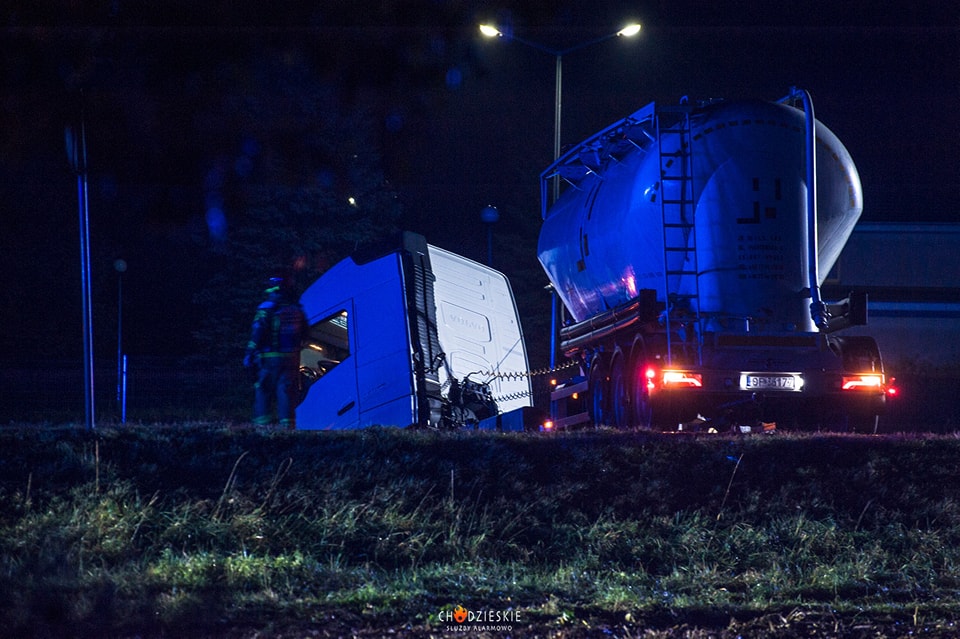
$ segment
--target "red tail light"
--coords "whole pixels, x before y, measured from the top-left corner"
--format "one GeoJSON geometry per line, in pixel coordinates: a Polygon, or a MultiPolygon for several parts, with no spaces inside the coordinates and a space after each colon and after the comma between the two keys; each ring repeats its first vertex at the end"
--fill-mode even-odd
{"type": "Polygon", "coordinates": [[[658,388],[702,388],[702,374],[678,370],[667,370],[659,371],[654,367],[650,366],[644,370],[644,376],[646,380],[646,385],[649,391],[653,391],[658,388]]]}
{"type": "Polygon", "coordinates": [[[662,377],[664,387],[689,387],[700,388],[703,386],[701,374],[674,370],[664,370],[662,377]]]}
{"type": "Polygon", "coordinates": [[[858,391],[881,391],[884,387],[882,374],[864,374],[860,375],[843,376],[841,389],[845,390],[858,391]]]}
{"type": "Polygon", "coordinates": [[[656,385],[655,379],[656,381],[657,372],[655,368],[649,367],[645,371],[644,376],[645,374],[647,388],[652,391],[656,385]]]}
{"type": "Polygon", "coordinates": [[[898,394],[899,390],[894,384],[896,378],[891,377],[888,382],[885,388],[886,395],[893,397],[898,394]]]}

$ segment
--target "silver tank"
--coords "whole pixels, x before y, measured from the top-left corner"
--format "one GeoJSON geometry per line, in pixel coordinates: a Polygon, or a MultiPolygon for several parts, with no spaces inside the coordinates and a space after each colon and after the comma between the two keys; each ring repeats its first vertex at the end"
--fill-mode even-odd
{"type": "MultiPolygon", "coordinates": [[[[816,331],[810,316],[808,291],[804,111],[779,103],[749,101],[718,103],[692,110],[690,120],[693,203],[686,208],[692,212],[693,232],[667,229],[667,246],[686,245],[686,250],[665,251],[663,199],[677,198],[668,181],[661,179],[661,165],[677,143],[675,136],[657,135],[653,120],[627,119],[605,130],[610,134],[593,138],[564,156],[551,170],[573,177],[555,204],[545,211],[538,249],[539,260],[573,319],[578,322],[635,298],[641,289],[655,289],[659,301],[665,301],[668,286],[671,293],[699,296],[699,310],[708,330],[816,331]],[[575,166],[577,158],[587,159],[584,171],[575,166]]],[[[818,275],[821,284],[836,261],[862,211],[862,193],[858,173],[848,152],[833,133],[817,122],[818,275]]]]}

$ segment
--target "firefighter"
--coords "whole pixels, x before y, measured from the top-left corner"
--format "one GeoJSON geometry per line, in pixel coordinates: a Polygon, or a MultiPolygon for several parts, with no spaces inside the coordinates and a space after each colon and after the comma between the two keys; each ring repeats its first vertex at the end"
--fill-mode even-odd
{"type": "Polygon", "coordinates": [[[291,430],[296,428],[295,408],[299,400],[299,369],[301,345],[307,329],[307,320],[304,312],[293,292],[292,279],[289,273],[282,273],[270,278],[271,287],[266,290],[266,299],[257,308],[244,360],[244,367],[256,370],[253,423],[259,425],[269,425],[273,420],[274,405],[280,426],[291,430]]]}

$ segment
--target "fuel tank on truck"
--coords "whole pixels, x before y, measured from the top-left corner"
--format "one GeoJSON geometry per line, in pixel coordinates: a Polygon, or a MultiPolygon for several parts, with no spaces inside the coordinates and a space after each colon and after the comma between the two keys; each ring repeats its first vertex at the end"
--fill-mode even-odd
{"type": "MultiPolygon", "coordinates": [[[[816,331],[810,313],[804,111],[784,103],[758,101],[722,101],[705,105],[659,108],[652,103],[574,147],[543,173],[544,193],[546,181],[558,174],[566,187],[555,203],[545,210],[538,248],[539,260],[573,319],[578,322],[634,299],[642,289],[656,289],[658,301],[681,300],[697,305],[706,330],[816,331]]],[[[859,175],[848,152],[833,133],[818,122],[816,127],[818,259],[819,283],[829,274],[863,209],[859,175]]]]}

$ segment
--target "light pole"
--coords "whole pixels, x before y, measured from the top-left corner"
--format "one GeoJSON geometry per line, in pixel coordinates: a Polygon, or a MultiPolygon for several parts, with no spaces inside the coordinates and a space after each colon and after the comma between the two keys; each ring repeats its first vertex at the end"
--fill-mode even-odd
{"type": "Polygon", "coordinates": [[[94,430],[95,424],[94,366],[92,310],[90,248],[89,202],[88,193],[88,170],[85,131],[85,116],[83,106],[83,96],[81,92],[81,109],[79,131],[69,125],[65,131],[68,158],[77,178],[81,267],[82,324],[83,330],[85,406],[85,422],[87,430],[94,430]]]}
{"type": "MultiPolygon", "coordinates": [[[[484,24],[479,25],[480,32],[487,38],[505,37],[549,54],[555,57],[555,106],[553,150],[553,160],[559,159],[561,147],[562,77],[562,61],[564,56],[580,49],[605,41],[614,37],[631,37],[637,35],[643,27],[638,23],[631,23],[616,32],[563,49],[553,49],[511,34],[507,37],[496,25],[484,24]]],[[[555,176],[553,186],[553,201],[557,200],[559,193],[559,179],[555,176]]]]}
{"type": "Polygon", "coordinates": [[[125,362],[125,357],[123,353],[122,328],[122,283],[123,275],[127,269],[127,264],[125,260],[121,259],[116,259],[113,266],[118,274],[118,294],[117,317],[117,379],[116,396],[117,404],[120,409],[121,417],[121,423],[125,423],[126,412],[125,381],[125,375],[126,371],[125,362]]]}
{"type": "MultiPolygon", "coordinates": [[[[555,56],[555,105],[553,151],[553,160],[559,159],[561,147],[562,79],[562,62],[563,56],[580,49],[605,41],[614,37],[632,37],[638,34],[642,28],[639,23],[631,23],[616,32],[563,49],[553,49],[513,35],[506,36],[501,30],[494,25],[488,24],[479,25],[480,33],[489,38],[505,37],[549,54],[555,56]]],[[[557,349],[556,344],[557,333],[556,324],[558,309],[556,290],[551,285],[551,336],[550,365],[551,369],[555,367],[557,349]]],[[[552,202],[556,202],[559,196],[559,176],[553,176],[552,202]]]]}
{"type": "Polygon", "coordinates": [[[493,263],[493,226],[499,219],[499,213],[496,207],[488,204],[481,212],[481,220],[487,227],[487,265],[492,267],[493,263]]]}

